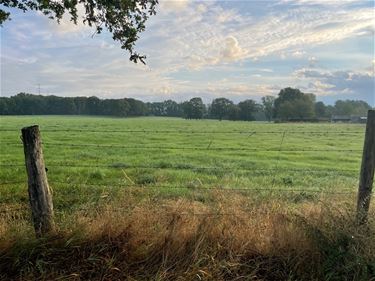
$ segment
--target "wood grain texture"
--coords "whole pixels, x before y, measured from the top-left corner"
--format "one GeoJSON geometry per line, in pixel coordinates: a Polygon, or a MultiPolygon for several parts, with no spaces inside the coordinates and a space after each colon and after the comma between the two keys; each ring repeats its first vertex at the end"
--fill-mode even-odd
{"type": "Polygon", "coordinates": [[[33,220],[36,236],[40,237],[50,232],[54,231],[53,208],[52,195],[51,190],[49,187],[46,172],[44,161],[39,127],[37,125],[29,127],[22,128],[22,138],[24,146],[25,161],[28,178],[28,191],[33,220]]]}
{"type": "Polygon", "coordinates": [[[358,194],[357,209],[357,219],[360,224],[366,223],[368,214],[372,192],[375,164],[375,110],[369,110],[368,113],[367,121],[365,138],[363,152],[359,186],[358,194]]]}

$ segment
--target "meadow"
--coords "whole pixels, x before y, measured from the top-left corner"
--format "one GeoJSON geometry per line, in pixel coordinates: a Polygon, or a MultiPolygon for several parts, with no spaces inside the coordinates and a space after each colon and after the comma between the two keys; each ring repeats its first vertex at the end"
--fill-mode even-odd
{"type": "Polygon", "coordinates": [[[0,205],[0,269],[8,268],[8,272],[0,276],[6,279],[51,280],[56,278],[103,280],[123,279],[136,280],[175,280],[179,276],[184,280],[230,280],[241,277],[245,280],[298,280],[308,276],[315,280],[375,280],[375,246],[370,236],[374,234],[372,219],[364,232],[353,225],[353,221],[365,126],[360,124],[335,124],[275,123],[204,120],[188,120],[169,118],[124,118],[41,116],[1,116],[0,205]],[[20,128],[35,124],[40,125],[48,180],[53,192],[56,223],[60,237],[42,242],[33,238],[28,205],[27,182],[20,128]],[[80,266],[69,262],[77,253],[81,262],[80,266]],[[59,253],[61,261],[57,261],[52,249],[59,253]],[[62,261],[69,265],[66,271],[62,270],[62,261]],[[93,271],[96,266],[102,269],[100,274],[93,271]],[[127,249],[125,257],[118,247],[127,249]],[[311,254],[316,254],[316,259],[308,259],[311,254]],[[310,271],[306,266],[312,262],[310,271]]]}

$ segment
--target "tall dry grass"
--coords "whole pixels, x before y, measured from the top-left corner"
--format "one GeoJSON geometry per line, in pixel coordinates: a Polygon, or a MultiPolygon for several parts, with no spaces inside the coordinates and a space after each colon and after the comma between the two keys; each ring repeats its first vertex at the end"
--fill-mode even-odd
{"type": "Polygon", "coordinates": [[[0,223],[0,280],[375,280],[375,237],[374,210],[371,210],[369,224],[360,228],[354,221],[353,202],[335,198],[324,198],[312,202],[306,201],[293,205],[281,200],[257,200],[241,195],[216,192],[209,194],[206,203],[186,199],[172,200],[149,198],[140,200],[131,194],[97,210],[81,211],[60,216],[59,229],[56,234],[38,240],[32,237],[32,229],[23,217],[3,217],[0,223]]]}

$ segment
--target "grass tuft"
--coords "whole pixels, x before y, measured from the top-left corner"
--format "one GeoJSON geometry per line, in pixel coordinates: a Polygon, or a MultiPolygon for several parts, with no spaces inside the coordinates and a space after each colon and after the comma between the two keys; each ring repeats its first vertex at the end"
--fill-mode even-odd
{"type": "Polygon", "coordinates": [[[207,201],[182,199],[172,200],[144,196],[140,201],[138,189],[112,203],[102,205],[100,209],[88,211],[77,211],[63,218],[58,222],[59,230],[56,234],[40,239],[33,238],[32,228],[19,224],[17,230],[8,227],[10,218],[1,222],[0,261],[0,280],[55,280],[59,279],[80,280],[374,280],[375,250],[375,225],[372,219],[365,228],[355,225],[353,210],[342,202],[333,204],[323,199],[317,203],[303,202],[293,208],[282,201],[257,201],[241,195],[216,192],[207,193],[207,201]]]}

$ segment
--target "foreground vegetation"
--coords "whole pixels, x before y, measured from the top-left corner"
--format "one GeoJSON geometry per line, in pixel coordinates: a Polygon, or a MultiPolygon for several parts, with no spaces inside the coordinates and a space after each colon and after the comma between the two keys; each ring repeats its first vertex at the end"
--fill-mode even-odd
{"type": "MultiPolygon", "coordinates": [[[[132,189],[109,205],[103,205],[100,209],[76,212],[58,219],[59,230],[55,235],[37,240],[30,235],[32,229],[13,217],[13,226],[4,225],[4,217],[1,222],[2,234],[0,241],[0,279],[7,280],[364,280],[375,280],[375,224],[372,218],[366,227],[358,227],[353,220],[354,214],[350,207],[355,202],[334,198],[323,198],[319,201],[301,203],[297,205],[286,204],[284,200],[258,200],[241,195],[213,192],[206,195],[207,203],[185,199],[173,200],[144,196],[139,200],[142,189],[132,189]]],[[[370,217],[375,218],[373,208],[370,217]]]]}
{"type": "Polygon", "coordinates": [[[354,211],[364,129],[364,125],[342,124],[277,124],[202,120],[198,121],[162,118],[144,118],[120,119],[85,117],[1,117],[0,222],[0,280],[228,280],[375,280],[375,230],[373,205],[368,226],[358,227],[354,221],[354,211]],[[19,138],[21,127],[34,124],[40,124],[49,182],[53,192],[57,233],[43,239],[35,239],[30,218],[22,144],[19,138]]]}

